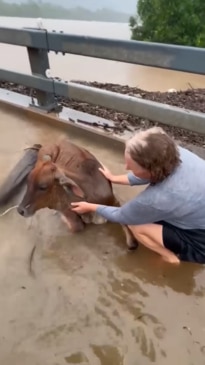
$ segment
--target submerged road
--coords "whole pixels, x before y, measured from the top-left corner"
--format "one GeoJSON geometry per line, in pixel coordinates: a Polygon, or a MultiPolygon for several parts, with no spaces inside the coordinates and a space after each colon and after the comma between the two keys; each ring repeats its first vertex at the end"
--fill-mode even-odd
{"type": "MultiPolygon", "coordinates": [[[[41,211],[31,219],[23,219],[15,210],[0,218],[0,341],[0,363],[7,365],[61,365],[65,364],[116,365],[145,365],[154,363],[158,365],[189,364],[205,365],[205,270],[203,266],[182,263],[179,267],[174,267],[162,262],[158,256],[142,248],[133,253],[127,253],[123,233],[118,225],[90,226],[83,234],[71,235],[55,213],[46,209],[41,211]],[[29,274],[28,259],[32,248],[37,243],[37,248],[33,263],[34,277],[29,274]]],[[[43,143],[54,140],[67,131],[38,123],[21,116],[16,113],[0,111],[0,182],[4,180],[7,174],[20,157],[24,149],[34,143],[43,143]]],[[[117,173],[124,172],[123,156],[110,148],[105,148],[94,140],[70,135],[73,141],[89,148],[106,165],[117,173]]],[[[138,188],[116,187],[115,191],[123,202],[138,193],[138,188]]]]}

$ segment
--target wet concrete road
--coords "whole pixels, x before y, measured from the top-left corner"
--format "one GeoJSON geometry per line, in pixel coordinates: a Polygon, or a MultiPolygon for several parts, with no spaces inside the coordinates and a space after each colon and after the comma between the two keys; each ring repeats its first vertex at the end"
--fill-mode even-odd
{"type": "MultiPolygon", "coordinates": [[[[61,365],[65,364],[116,365],[145,365],[154,363],[166,365],[180,364],[187,365],[205,365],[205,270],[203,266],[182,263],[179,267],[173,267],[162,262],[158,256],[141,248],[136,253],[127,253],[121,229],[116,225],[90,227],[83,233],[75,236],[70,234],[53,211],[45,210],[40,212],[32,219],[26,220],[13,211],[0,218],[0,350],[0,363],[7,365],[61,365]],[[28,272],[28,257],[34,244],[38,244],[33,264],[34,278],[28,272]]],[[[43,143],[48,140],[54,140],[65,131],[55,128],[33,123],[17,115],[0,112],[0,181],[2,181],[22,153],[22,149],[36,142],[43,143]]],[[[75,141],[89,148],[99,159],[116,173],[123,172],[123,158],[116,152],[95,144],[94,140],[87,140],[70,136],[75,141]]],[[[119,188],[115,189],[124,201],[136,194],[137,188],[119,188]]]]}

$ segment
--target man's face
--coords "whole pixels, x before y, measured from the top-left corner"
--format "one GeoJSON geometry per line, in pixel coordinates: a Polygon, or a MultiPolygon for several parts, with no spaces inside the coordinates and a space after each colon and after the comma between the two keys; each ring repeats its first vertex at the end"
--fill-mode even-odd
{"type": "Polygon", "coordinates": [[[129,154],[125,151],[124,157],[125,159],[125,166],[126,170],[130,170],[136,176],[140,178],[149,178],[149,172],[143,168],[136,162],[131,158],[129,154]]]}

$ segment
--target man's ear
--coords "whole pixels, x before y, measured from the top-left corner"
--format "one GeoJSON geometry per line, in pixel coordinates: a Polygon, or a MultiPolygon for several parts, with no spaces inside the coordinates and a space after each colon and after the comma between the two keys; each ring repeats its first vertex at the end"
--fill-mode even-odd
{"type": "Polygon", "coordinates": [[[78,184],[76,184],[74,180],[66,176],[64,172],[63,172],[58,169],[57,168],[55,175],[55,179],[58,181],[59,185],[60,185],[66,188],[67,192],[69,192],[69,188],[71,190],[73,194],[79,197],[84,198],[84,193],[81,188],[80,188],[78,184]]]}

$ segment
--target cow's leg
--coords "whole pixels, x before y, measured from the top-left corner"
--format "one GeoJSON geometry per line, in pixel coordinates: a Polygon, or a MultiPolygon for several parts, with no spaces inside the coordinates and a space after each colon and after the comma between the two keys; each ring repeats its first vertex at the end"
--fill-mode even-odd
{"type": "Polygon", "coordinates": [[[101,225],[106,223],[108,221],[105,218],[95,212],[91,212],[91,213],[82,214],[81,217],[84,223],[89,224],[101,225]]]}
{"type": "MultiPolygon", "coordinates": [[[[138,243],[136,239],[130,229],[125,225],[121,225],[122,228],[125,234],[126,239],[126,243],[127,245],[129,250],[133,250],[137,249],[139,244],[138,243]]],[[[113,206],[115,206],[120,207],[121,205],[119,201],[115,195],[114,197],[114,202],[113,206]]]]}
{"type": "Polygon", "coordinates": [[[121,225],[126,237],[126,243],[128,247],[129,250],[135,250],[137,249],[139,244],[138,242],[131,231],[127,226],[123,225],[121,225]]]}
{"type": "Polygon", "coordinates": [[[101,225],[106,223],[108,221],[105,218],[95,212],[91,212],[89,213],[81,214],[81,218],[84,223],[86,224],[90,224],[101,225]]]}
{"type": "Polygon", "coordinates": [[[67,225],[70,231],[70,232],[75,233],[83,231],[85,227],[85,225],[79,215],[78,215],[74,212],[68,210],[68,211],[62,213],[61,216],[62,221],[67,225]]]}
{"type": "Polygon", "coordinates": [[[84,223],[87,224],[91,224],[92,222],[92,213],[84,213],[86,214],[81,214],[81,218],[84,223]]]}

